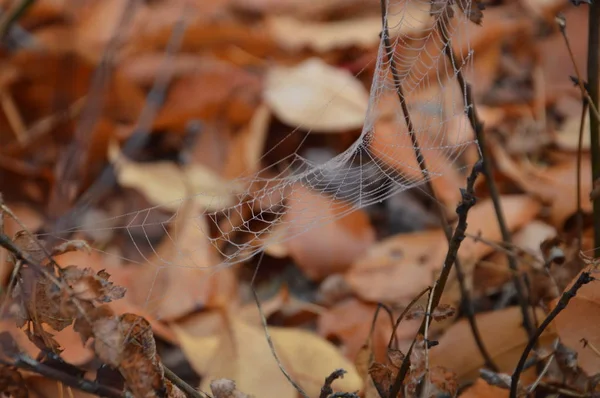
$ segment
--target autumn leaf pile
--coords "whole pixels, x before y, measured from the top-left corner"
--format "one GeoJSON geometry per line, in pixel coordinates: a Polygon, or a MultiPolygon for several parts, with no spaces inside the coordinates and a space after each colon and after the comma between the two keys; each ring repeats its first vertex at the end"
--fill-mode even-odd
{"type": "MultiPolygon", "coordinates": [[[[588,8],[563,1],[511,0],[473,4],[463,1],[430,4],[432,8],[444,6],[471,19],[469,43],[453,42],[454,49],[474,49],[474,66],[465,71],[484,126],[501,202],[512,243],[504,242],[484,176],[475,183],[476,204],[469,212],[466,236],[458,253],[471,301],[464,303],[456,273],[452,271],[439,306],[428,309],[428,295],[443,266],[449,245],[434,206],[454,223],[468,171],[440,157],[426,160],[445,173],[432,181],[436,200],[423,189],[399,193],[380,203],[353,211],[353,204],[318,194],[300,182],[279,199],[289,204],[281,216],[290,228],[273,228],[254,243],[263,253],[235,266],[209,268],[247,237],[227,235],[253,208],[243,206],[215,231],[229,237],[207,241],[205,212],[238,203],[257,188],[234,177],[252,175],[299,152],[335,156],[358,139],[367,109],[381,31],[380,2],[363,0],[157,0],[153,1],[89,0],[84,1],[38,0],[17,20],[0,47],[0,273],[0,393],[12,397],[94,396],[90,386],[106,389],[96,395],[148,397],[185,397],[185,384],[216,397],[276,398],[351,396],[387,398],[413,344],[400,396],[507,397],[512,373],[528,341],[507,256],[517,258],[518,274],[526,276],[526,297],[531,318],[539,325],[583,271],[594,272],[589,129],[589,118],[584,120],[580,202],[577,195],[577,154],[582,102],[579,88],[568,78],[576,73],[554,17],[563,11],[578,70],[585,71],[588,8]],[[466,316],[469,305],[494,369],[483,359],[466,316]],[[98,223],[126,215],[128,223],[144,217],[147,229],[98,223]],[[208,191],[225,198],[217,204],[202,194],[182,205],[180,199],[208,191]],[[57,225],[64,230],[84,226],[62,240],[50,233],[57,225]],[[432,317],[426,336],[416,333],[424,317],[432,317]],[[308,213],[321,214],[330,221],[315,225],[308,213]],[[330,113],[316,119],[324,98],[330,113]]],[[[519,382],[519,394],[590,396],[600,393],[600,291],[597,282],[585,284],[539,338],[519,382]]],[[[406,135],[399,134],[389,119],[380,118],[371,146],[383,153],[388,146],[406,160],[402,167],[391,159],[380,159],[399,173],[414,174],[418,167],[406,135]]],[[[394,33],[409,43],[424,26],[402,23],[394,33]]],[[[461,161],[473,164],[478,152],[467,152],[461,161]]],[[[432,9],[416,9],[426,21],[432,9]]],[[[9,10],[21,1],[0,1],[9,10]]]]}

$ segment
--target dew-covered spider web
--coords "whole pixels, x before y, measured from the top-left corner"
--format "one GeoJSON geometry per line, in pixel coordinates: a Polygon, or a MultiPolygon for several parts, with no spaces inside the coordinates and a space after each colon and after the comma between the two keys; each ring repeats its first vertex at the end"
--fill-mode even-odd
{"type": "MultiPolygon", "coordinates": [[[[384,200],[400,192],[418,187],[449,174],[459,175],[478,159],[478,146],[466,115],[465,99],[457,78],[457,71],[467,72],[474,61],[469,39],[479,27],[470,20],[472,4],[466,0],[433,0],[393,0],[386,7],[391,51],[386,45],[385,34],[381,34],[368,101],[362,110],[364,122],[360,136],[343,152],[323,161],[308,157],[300,151],[300,146],[309,136],[320,132],[302,125],[292,126],[283,141],[296,137],[297,151],[268,165],[264,161],[277,145],[266,148],[256,172],[241,175],[215,191],[195,192],[176,201],[101,220],[50,233],[54,237],[65,240],[75,236],[91,239],[93,246],[102,251],[102,246],[93,242],[104,231],[121,233],[139,252],[138,263],[154,267],[156,275],[168,268],[201,268],[212,272],[250,259],[270,245],[283,243],[356,210],[384,200]],[[415,155],[411,133],[415,136],[427,167],[425,173],[415,155]],[[453,60],[444,52],[449,43],[443,34],[444,30],[451,37],[453,60]],[[159,229],[163,237],[160,243],[152,239],[149,231],[159,229]],[[328,208],[313,206],[315,197],[327,200],[328,208]],[[414,130],[409,131],[403,105],[408,109],[414,130]],[[168,214],[167,218],[156,221],[156,214],[168,214]],[[171,249],[167,251],[156,249],[166,245],[171,249]],[[399,98],[398,85],[405,95],[399,98]],[[198,242],[190,246],[190,240],[198,242]]],[[[348,87],[341,85],[319,104],[310,103],[302,104],[318,111],[312,114],[309,126],[321,118],[336,118],[336,107],[330,104],[338,96],[343,96],[348,87]]],[[[270,73],[265,79],[285,79],[289,74],[270,73]]],[[[162,297],[153,297],[147,301],[148,306],[162,297]]],[[[272,84],[286,87],[286,80],[272,84]]],[[[303,102],[299,92],[298,101],[303,102]]]]}

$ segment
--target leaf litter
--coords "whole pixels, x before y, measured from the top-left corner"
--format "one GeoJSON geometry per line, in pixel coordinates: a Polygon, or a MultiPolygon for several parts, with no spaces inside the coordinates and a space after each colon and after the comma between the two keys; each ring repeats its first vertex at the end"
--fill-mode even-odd
{"type": "MultiPolygon", "coordinates": [[[[461,14],[473,21],[468,48],[465,36],[452,41],[454,50],[475,49],[474,68],[466,74],[486,128],[498,181],[508,229],[515,234],[512,246],[503,241],[486,187],[478,185],[478,203],[469,213],[467,235],[459,254],[483,343],[499,369],[488,374],[466,317],[456,274],[452,273],[440,306],[428,311],[426,296],[414,304],[393,334],[393,322],[422,289],[433,286],[449,246],[440,227],[412,232],[397,230],[395,208],[386,202],[354,211],[346,198],[328,199],[299,184],[284,195],[288,211],[280,217],[296,227],[259,236],[252,244],[266,249],[261,260],[215,271],[206,268],[228,249],[207,238],[225,230],[213,231],[201,213],[240,201],[240,195],[256,187],[234,185],[233,178],[264,172],[263,168],[288,160],[290,131],[313,132],[297,148],[320,148],[334,153],[359,135],[370,103],[368,90],[381,29],[378,4],[357,0],[332,0],[309,6],[299,0],[144,1],[131,10],[125,1],[92,1],[73,7],[57,2],[40,0],[17,21],[27,38],[2,51],[0,77],[0,189],[6,204],[27,226],[27,232],[2,210],[1,232],[26,259],[1,250],[2,310],[1,331],[9,333],[20,348],[8,364],[25,357],[47,365],[51,354],[59,356],[92,383],[99,363],[116,369],[132,396],[185,396],[164,371],[167,362],[193,386],[219,397],[296,397],[298,393],[280,370],[280,364],[310,397],[320,396],[325,379],[341,367],[347,372],[332,383],[332,391],[386,397],[422,318],[432,316],[431,337],[418,334],[402,396],[443,393],[465,397],[508,396],[507,381],[527,342],[505,254],[515,255],[530,284],[530,303],[540,323],[585,267],[593,271],[595,262],[579,255],[592,249],[590,145],[584,138],[580,204],[576,195],[577,144],[581,107],[579,93],[568,78],[575,73],[559,32],[551,26],[556,11],[565,11],[579,69],[585,64],[586,16],[584,8],[544,1],[498,2],[484,10],[478,2],[420,7],[410,1],[390,14],[391,33],[411,42],[434,23],[430,13],[439,6],[452,12],[451,27],[461,14]],[[159,220],[142,232],[148,248],[132,247],[123,230],[99,227],[57,243],[42,233],[76,203],[110,163],[118,166],[105,195],[89,202],[89,212],[119,218],[136,198],[146,207],[160,206],[159,220]],[[148,142],[133,157],[123,156],[152,87],[164,72],[163,51],[186,3],[189,26],[169,68],[172,78],[147,131],[148,142]],[[71,142],[89,138],[77,167],[77,189],[52,206],[48,198],[58,185],[56,170],[71,142]],[[268,330],[264,329],[244,274],[258,266],[268,275],[260,287],[268,330]],[[96,100],[98,116],[86,134],[76,131],[86,103],[96,100]],[[201,121],[200,138],[188,141],[189,123],[201,121]],[[93,85],[100,65],[111,65],[99,89],[93,85]],[[303,233],[315,217],[335,219],[303,233]],[[181,201],[199,191],[218,195],[219,204],[205,196],[181,201]],[[395,19],[411,7],[412,21],[395,19]],[[583,209],[581,231],[577,231],[578,205],[583,209]],[[101,245],[90,241],[102,231],[101,245]],[[141,253],[134,261],[127,253],[141,253]],[[279,359],[274,358],[267,335],[279,359]]],[[[600,313],[596,284],[586,284],[545,331],[529,360],[535,365],[558,362],[536,381],[540,395],[561,387],[575,394],[596,392],[600,342],[594,321],[600,313]]],[[[370,148],[382,165],[418,180],[421,174],[407,135],[391,118],[397,98],[382,98],[370,148]]],[[[79,396],[58,368],[62,380],[3,363],[0,367],[0,388],[18,398],[40,387],[51,396],[79,396]]],[[[422,149],[428,167],[445,172],[431,182],[437,198],[452,222],[466,174],[453,160],[422,149]]],[[[414,109],[426,108],[413,120],[420,131],[432,127],[432,118],[448,112],[463,99],[446,96],[438,109],[427,109],[428,97],[448,94],[434,86],[414,94],[414,109]]],[[[455,142],[465,118],[443,125],[446,142],[455,142]]],[[[539,377],[532,365],[520,380],[521,393],[539,377]]],[[[433,214],[431,201],[416,191],[410,194],[433,214]]],[[[429,41],[424,51],[439,55],[442,50],[429,41]]],[[[473,163],[478,153],[465,152],[463,161],[473,163]]],[[[415,50],[406,47],[401,57],[412,57],[415,50]]],[[[407,66],[407,75],[419,72],[407,66]]]]}

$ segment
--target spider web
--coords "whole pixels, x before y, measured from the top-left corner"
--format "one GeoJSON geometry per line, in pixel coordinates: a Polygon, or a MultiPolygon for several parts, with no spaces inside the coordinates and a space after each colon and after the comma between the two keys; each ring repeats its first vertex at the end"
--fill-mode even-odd
{"type": "MultiPolygon", "coordinates": [[[[386,5],[391,46],[389,52],[382,34],[361,136],[343,152],[323,162],[301,155],[299,145],[294,153],[247,176],[241,176],[232,181],[227,192],[198,192],[172,203],[152,207],[96,222],[93,227],[80,226],[63,231],[53,231],[51,235],[64,241],[75,234],[89,238],[103,231],[122,232],[136,248],[143,260],[137,262],[155,267],[156,274],[169,267],[207,269],[207,276],[221,269],[250,259],[272,244],[280,244],[308,232],[316,226],[332,222],[356,210],[384,200],[400,192],[417,187],[450,173],[460,173],[474,163],[478,148],[466,116],[465,101],[457,77],[458,70],[467,70],[472,64],[473,53],[468,38],[476,27],[469,19],[469,12],[461,12],[457,6],[421,0],[396,0],[386,5]],[[425,175],[414,154],[414,146],[402,108],[404,101],[414,125],[413,132],[426,163],[425,175]],[[150,229],[159,229],[170,248],[168,256],[157,249],[158,244],[150,236],[150,229]],[[448,33],[456,56],[453,65],[443,51],[449,44],[440,31],[442,25],[448,33]],[[324,198],[329,205],[325,208],[312,206],[315,197],[324,198]],[[155,213],[170,213],[167,221],[153,222],[155,213]],[[402,86],[405,96],[399,99],[396,85],[402,86]],[[191,239],[198,242],[192,250],[186,242],[191,239]],[[392,64],[397,69],[396,78],[392,72],[392,64]]],[[[297,126],[285,139],[297,133],[303,137],[302,142],[313,132],[297,126]]],[[[146,303],[149,308],[160,297],[150,297],[155,285],[151,282],[146,303]]],[[[469,10],[472,4],[463,2],[461,8],[469,10]]],[[[326,98],[321,113],[328,113],[327,102],[326,98]]],[[[339,87],[340,94],[346,87],[339,87]]]]}

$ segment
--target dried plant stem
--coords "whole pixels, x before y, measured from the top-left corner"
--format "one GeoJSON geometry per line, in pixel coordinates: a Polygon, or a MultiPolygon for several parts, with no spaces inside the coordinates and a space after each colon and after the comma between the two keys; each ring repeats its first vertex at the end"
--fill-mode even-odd
{"type": "Polygon", "coordinates": [[[510,392],[510,398],[517,398],[517,394],[520,375],[523,370],[529,354],[537,342],[542,333],[560,312],[565,309],[571,299],[576,296],[577,292],[582,286],[595,280],[591,275],[590,272],[582,272],[577,280],[569,290],[563,293],[559,301],[553,310],[548,315],[537,329],[530,339],[521,356],[512,376],[510,392]]]}
{"type": "MultiPolygon", "coordinates": [[[[449,247],[441,273],[432,292],[431,303],[431,308],[435,308],[439,305],[441,298],[443,292],[451,270],[456,260],[458,251],[462,242],[465,238],[465,234],[467,226],[467,218],[469,210],[475,205],[476,201],[474,193],[474,184],[478,175],[481,170],[481,162],[478,162],[473,168],[467,180],[467,185],[465,189],[461,191],[462,199],[456,210],[458,217],[458,221],[451,239],[449,243],[449,247]]],[[[396,397],[399,392],[410,365],[410,355],[415,343],[414,339],[406,355],[397,376],[390,390],[389,397],[396,397]]],[[[425,326],[429,318],[425,317],[420,327],[419,334],[424,334],[425,326]]]]}
{"type": "MultiPolygon", "coordinates": [[[[383,37],[384,43],[389,61],[395,88],[402,110],[403,114],[408,130],[417,162],[420,168],[425,182],[432,197],[436,199],[435,191],[428,176],[429,174],[412,122],[399,76],[393,56],[394,50],[390,42],[387,15],[387,5],[386,0],[381,0],[382,15],[383,37]]],[[[477,346],[488,367],[492,370],[496,370],[497,368],[484,345],[476,322],[471,299],[466,283],[464,273],[459,259],[456,257],[454,263],[461,292],[461,301],[465,315],[468,319],[473,336],[477,346]]],[[[450,245],[452,237],[452,229],[448,221],[444,212],[440,207],[436,206],[437,211],[446,237],[450,245]]]]}
{"type": "Polygon", "coordinates": [[[13,366],[19,369],[39,374],[49,379],[58,381],[65,385],[85,392],[108,398],[124,398],[125,394],[118,390],[81,377],[74,376],[39,362],[23,354],[19,354],[15,360],[11,362],[0,360],[3,365],[13,366]]]}
{"type": "MultiPolygon", "coordinates": [[[[588,25],[589,24],[587,73],[588,75],[590,116],[590,129],[592,164],[592,178],[593,182],[597,181],[600,177],[600,120],[593,115],[591,109],[598,109],[600,102],[600,59],[600,2],[596,0],[590,5],[588,25]]],[[[595,257],[600,256],[600,198],[594,198],[593,203],[594,237],[595,257]]]]}
{"type": "Polygon", "coordinates": [[[192,387],[178,376],[176,374],[163,364],[162,365],[163,370],[165,376],[171,383],[177,387],[189,398],[206,398],[206,393],[204,396],[198,391],[192,387]]]}
{"type": "Polygon", "coordinates": [[[585,118],[588,108],[589,101],[583,100],[582,112],[578,140],[577,156],[576,175],[576,191],[577,215],[576,213],[577,244],[578,252],[582,251],[583,227],[583,212],[581,204],[582,199],[581,194],[581,171],[582,165],[583,143],[583,139],[585,122],[585,118]]]}
{"type": "MultiPolygon", "coordinates": [[[[584,84],[584,81],[577,65],[566,30],[566,19],[562,16],[558,16],[556,20],[565,43],[573,67],[577,78],[577,84],[581,92],[583,105],[579,134],[578,140],[577,163],[577,193],[577,221],[578,249],[581,250],[583,227],[583,212],[581,208],[581,178],[582,146],[585,121],[585,117],[589,109],[590,123],[594,118],[597,124],[600,120],[600,115],[597,104],[592,99],[584,84]]],[[[594,210],[594,226],[600,225],[596,221],[598,211],[594,210]]],[[[594,164],[594,149],[599,147],[592,145],[592,164],[594,164]]],[[[593,177],[594,182],[597,177],[593,177]]],[[[595,228],[596,232],[600,228],[595,228]]],[[[594,246],[598,246],[597,241],[594,246]]],[[[590,31],[590,39],[592,37],[590,31]]],[[[596,58],[599,56],[596,53],[596,58]]],[[[599,135],[596,132],[596,137],[599,135]]],[[[592,138],[591,142],[594,142],[592,138]]]]}
{"type": "MultiPolygon", "coordinates": [[[[511,234],[507,226],[503,211],[497,186],[493,178],[493,170],[486,142],[483,123],[479,118],[473,97],[471,87],[465,80],[461,70],[455,67],[456,56],[454,54],[451,43],[451,39],[443,22],[438,23],[439,30],[446,43],[444,51],[454,69],[461,90],[466,103],[465,104],[467,115],[480,147],[484,173],[486,182],[488,187],[501,233],[503,241],[507,244],[511,245],[512,239],[511,234]]],[[[525,291],[518,269],[516,257],[507,255],[509,266],[514,273],[513,281],[515,285],[518,301],[521,309],[523,320],[523,324],[529,336],[533,336],[534,326],[531,319],[528,300],[525,291]]]]}

